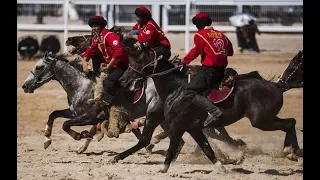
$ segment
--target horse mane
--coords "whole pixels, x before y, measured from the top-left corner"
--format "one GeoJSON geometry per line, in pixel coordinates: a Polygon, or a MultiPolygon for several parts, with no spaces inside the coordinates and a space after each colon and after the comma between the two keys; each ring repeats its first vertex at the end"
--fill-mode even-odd
{"type": "Polygon", "coordinates": [[[78,57],[68,63],[70,64],[70,65],[74,67],[81,72],[85,73],[84,72],[81,64],[81,59],[82,58],[78,57]]]}
{"type": "Polygon", "coordinates": [[[69,55],[65,54],[60,54],[62,55],[57,55],[56,58],[58,58],[60,60],[70,64],[71,66],[84,73],[81,63],[81,58],[79,57],[75,58],[75,59],[70,61],[67,59],[65,58],[69,55]]]}

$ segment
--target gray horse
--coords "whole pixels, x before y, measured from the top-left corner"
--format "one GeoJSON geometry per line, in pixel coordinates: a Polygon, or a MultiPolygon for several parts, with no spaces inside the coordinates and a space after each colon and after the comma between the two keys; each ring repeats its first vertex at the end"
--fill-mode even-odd
{"type": "MultiPolygon", "coordinates": [[[[69,61],[62,57],[57,57],[46,52],[43,57],[37,63],[25,81],[22,87],[25,93],[33,93],[35,90],[51,80],[57,80],[67,93],[69,108],[61,110],[54,110],[49,116],[45,130],[45,139],[44,148],[46,148],[52,143],[50,138],[54,121],[58,117],[66,118],[70,119],[64,122],[62,129],[67,132],[70,136],[76,140],[85,139],[84,143],[76,152],[81,153],[85,151],[93,137],[96,133],[97,129],[96,125],[106,119],[109,119],[109,114],[105,112],[103,108],[98,103],[92,104],[87,104],[86,100],[92,97],[91,90],[95,83],[94,81],[87,77],[87,76],[82,70],[81,66],[78,61],[69,62],[69,61]],[[79,133],[71,129],[71,126],[84,126],[87,125],[94,125],[89,132],[87,131],[83,131],[79,133]]],[[[124,133],[127,124],[130,124],[129,120],[143,116],[145,113],[147,100],[149,104],[155,105],[157,103],[152,103],[157,97],[154,93],[147,88],[146,93],[149,96],[143,96],[144,100],[138,102],[133,106],[128,107],[133,108],[129,113],[125,112],[120,114],[124,124],[121,129],[124,133]]],[[[131,129],[138,139],[141,134],[139,129],[131,129]]],[[[124,99],[118,98],[119,101],[124,99]]],[[[115,104],[120,105],[116,101],[115,104]]]]}

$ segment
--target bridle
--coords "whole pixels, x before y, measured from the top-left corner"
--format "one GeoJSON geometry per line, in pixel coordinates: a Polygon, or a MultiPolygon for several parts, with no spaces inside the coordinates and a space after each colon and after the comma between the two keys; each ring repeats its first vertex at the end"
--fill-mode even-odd
{"type": "Polygon", "coordinates": [[[303,74],[303,72],[301,70],[301,66],[303,65],[303,61],[302,61],[299,63],[294,63],[293,61],[290,63],[289,64],[285,70],[278,79],[277,83],[278,82],[280,82],[278,81],[285,83],[287,83],[292,76],[298,71],[302,76],[303,74]],[[286,77],[288,78],[283,79],[283,75],[284,73],[290,65],[292,62],[294,66],[295,67],[293,71],[286,77]]]}
{"type": "Polygon", "coordinates": [[[31,87],[35,86],[37,84],[43,84],[41,83],[45,82],[50,79],[54,76],[55,76],[56,73],[62,69],[68,64],[72,61],[67,62],[64,66],[63,65],[60,69],[56,70],[53,67],[56,63],[58,60],[57,58],[52,58],[54,57],[46,56],[51,60],[49,63],[46,59],[46,57],[45,56],[45,60],[43,62],[47,65],[45,69],[41,71],[38,75],[35,75],[35,73],[31,71],[31,74],[33,74],[35,78],[35,80],[32,84],[31,87]],[[47,78],[40,81],[39,81],[42,76],[47,72],[50,71],[51,71],[52,75],[47,78]]]}

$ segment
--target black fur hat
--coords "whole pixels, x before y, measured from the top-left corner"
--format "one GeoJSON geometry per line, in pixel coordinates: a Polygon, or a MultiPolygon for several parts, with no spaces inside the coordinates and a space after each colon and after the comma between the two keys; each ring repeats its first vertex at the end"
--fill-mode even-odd
{"type": "Polygon", "coordinates": [[[107,21],[105,20],[103,16],[93,16],[89,19],[88,24],[90,27],[94,26],[98,26],[105,27],[107,25],[107,21]]]}
{"type": "Polygon", "coordinates": [[[138,18],[146,20],[150,20],[152,16],[150,12],[147,8],[142,6],[143,7],[136,8],[135,13],[135,14],[138,18]]]}
{"type": "Polygon", "coordinates": [[[195,15],[192,19],[193,24],[200,27],[210,26],[212,24],[212,20],[208,15],[208,14],[202,12],[198,13],[196,16],[195,15]]]}

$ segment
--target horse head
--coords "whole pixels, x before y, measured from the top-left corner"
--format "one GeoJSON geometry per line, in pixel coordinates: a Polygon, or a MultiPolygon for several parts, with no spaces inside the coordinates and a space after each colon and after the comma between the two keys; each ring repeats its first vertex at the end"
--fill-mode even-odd
{"type": "Polygon", "coordinates": [[[129,59],[129,68],[128,68],[120,79],[122,86],[127,87],[132,91],[134,91],[140,88],[139,86],[140,86],[145,79],[151,77],[155,76],[162,75],[163,72],[159,73],[158,62],[161,62],[159,61],[163,59],[165,60],[161,61],[166,63],[171,67],[176,69],[174,63],[172,62],[176,60],[170,60],[170,61],[165,58],[162,58],[162,54],[158,57],[156,57],[156,54],[154,50],[149,47],[142,44],[138,45],[135,42],[135,40],[129,39],[127,40],[123,40],[122,43],[128,55],[129,59]]]}
{"type": "Polygon", "coordinates": [[[122,36],[126,31],[124,27],[120,26],[114,26],[109,30],[112,32],[120,36],[122,36]]]}
{"type": "Polygon", "coordinates": [[[300,50],[297,55],[293,57],[288,66],[283,73],[279,78],[279,82],[280,81],[284,83],[297,84],[302,84],[303,82],[303,50],[300,50]]]}
{"type": "Polygon", "coordinates": [[[70,53],[73,54],[81,54],[90,46],[91,40],[91,35],[82,35],[78,36],[73,36],[68,38],[66,42],[65,41],[66,46],[73,46],[76,48],[70,53]]]}
{"type": "Polygon", "coordinates": [[[28,76],[24,83],[23,83],[22,87],[25,93],[33,93],[35,89],[39,88],[40,87],[44,84],[48,82],[53,79],[55,74],[54,67],[58,59],[54,57],[55,56],[48,52],[44,52],[44,57],[40,58],[39,60],[35,65],[31,72],[28,76]]]}

